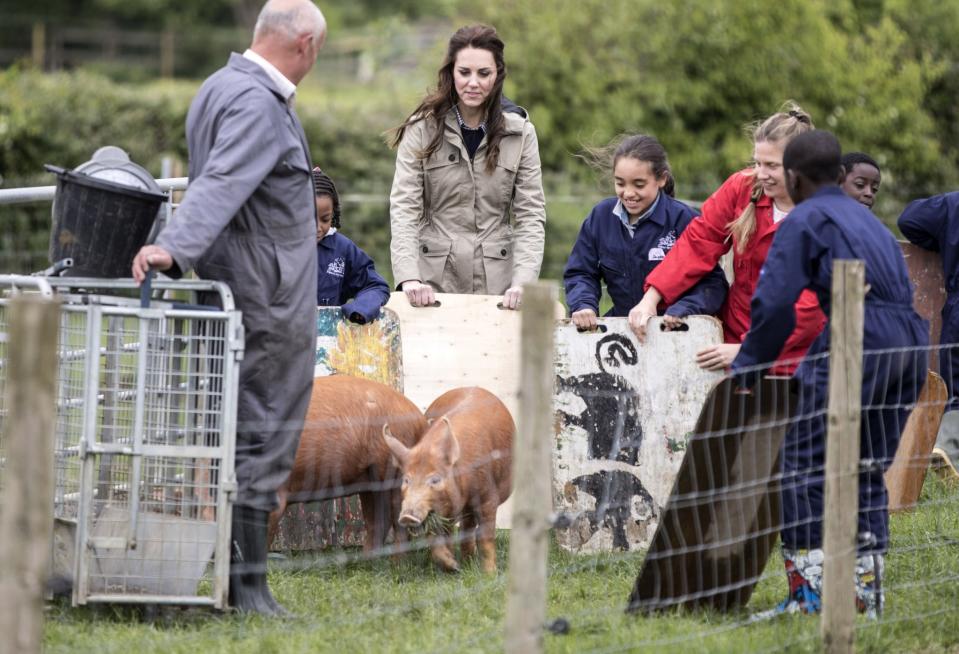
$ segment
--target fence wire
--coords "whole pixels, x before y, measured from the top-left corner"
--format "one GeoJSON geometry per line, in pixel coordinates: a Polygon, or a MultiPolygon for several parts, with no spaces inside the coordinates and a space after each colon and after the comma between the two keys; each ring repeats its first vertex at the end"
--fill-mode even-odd
{"type": "MultiPolygon", "coordinates": [[[[807,359],[795,379],[766,378],[744,394],[733,379],[720,382],[690,431],[668,500],[658,503],[650,496],[619,493],[615,475],[590,493],[578,488],[601,548],[570,548],[561,534],[583,516],[559,501],[542,521],[552,526],[549,537],[547,624],[542,625],[546,652],[704,651],[816,651],[820,645],[819,620],[813,616],[827,552],[821,552],[821,518],[835,513],[822,504],[821,485],[827,480],[823,446],[829,418],[825,387],[830,357],[807,359]],[[629,521],[649,524],[648,546],[617,550],[602,533],[629,521]]],[[[471,532],[463,520],[481,497],[498,504],[496,465],[509,461],[508,451],[490,447],[467,453],[468,439],[478,437],[452,421],[451,430],[461,450],[452,469],[441,438],[431,442],[425,457],[434,463],[414,476],[386,446],[383,431],[421,420],[419,412],[385,411],[371,403],[368,411],[345,415],[333,408],[308,420],[303,437],[315,440],[317,459],[300,463],[301,489],[289,497],[285,519],[303,527],[294,543],[279,527],[268,567],[270,584],[278,600],[297,615],[287,622],[231,617],[224,623],[205,614],[167,613],[164,630],[161,647],[177,650],[225,636],[323,651],[501,651],[509,575],[522,571],[507,570],[510,531],[495,531],[496,572],[485,573],[474,541],[485,529],[471,532]],[[385,496],[392,523],[413,511],[401,499],[417,484],[430,491],[437,504],[407,540],[396,527],[385,543],[369,542],[359,500],[385,496]],[[460,572],[445,572],[432,551],[447,546],[460,572]],[[355,451],[377,454],[356,466],[355,451]],[[453,495],[461,502],[448,511],[440,505],[453,495]]],[[[950,648],[959,619],[959,475],[932,455],[947,400],[941,379],[926,372],[925,361],[938,359],[940,347],[865,352],[858,513],[839,517],[857,523],[858,547],[856,637],[864,649],[950,648]],[[885,506],[892,506],[886,532],[885,506]]],[[[192,496],[207,486],[198,467],[188,475],[161,456],[142,471],[144,489],[162,481],[164,495],[140,494],[145,510],[183,507],[176,489],[192,496]]],[[[52,608],[47,644],[83,649],[79,624],[89,624],[91,609],[72,608],[63,599],[52,608]]],[[[143,614],[94,612],[99,651],[123,651],[131,645],[124,635],[143,614]]],[[[169,393],[165,383],[159,402],[190,404],[195,425],[212,427],[216,413],[200,399],[169,393]]],[[[138,337],[132,333],[104,346],[103,357],[116,354],[118,381],[130,377],[123,344],[138,337]]],[[[208,374],[183,359],[183,388],[199,388],[208,374]]],[[[616,460],[615,452],[588,469],[632,474],[632,465],[616,460]]],[[[65,468],[58,474],[58,504],[78,488],[70,485],[77,474],[65,468]]],[[[110,468],[110,497],[122,499],[125,466],[110,468]]],[[[145,443],[175,432],[175,424],[155,429],[147,409],[145,443]]],[[[479,431],[488,426],[496,403],[473,406],[479,431]]],[[[168,328],[171,348],[190,334],[168,328]]],[[[610,434],[613,444],[628,441],[626,432],[610,434]]],[[[575,490],[554,487],[554,501],[575,490]]],[[[211,444],[199,431],[190,442],[211,444]]],[[[123,392],[101,383],[102,394],[123,392]]],[[[555,433],[539,435],[555,443],[555,433]]]]}

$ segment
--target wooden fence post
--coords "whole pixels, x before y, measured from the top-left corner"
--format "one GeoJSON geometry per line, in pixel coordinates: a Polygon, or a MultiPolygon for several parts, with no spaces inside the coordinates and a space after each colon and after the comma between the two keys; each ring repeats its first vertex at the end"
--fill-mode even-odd
{"type": "Polygon", "coordinates": [[[160,42],[160,77],[169,79],[173,78],[175,73],[175,33],[171,28],[167,28],[161,33],[160,42]]]}
{"type": "Polygon", "coordinates": [[[3,427],[4,461],[0,494],[0,635],[0,654],[41,652],[44,588],[49,571],[53,525],[54,475],[54,440],[58,362],[59,302],[47,299],[22,297],[12,299],[7,307],[8,329],[5,402],[6,416],[3,427]]]}
{"type": "Polygon", "coordinates": [[[41,21],[37,21],[32,25],[31,46],[31,60],[33,65],[37,70],[41,71],[45,70],[46,38],[46,25],[41,21]]]}
{"type": "Polygon", "coordinates": [[[543,638],[546,613],[546,587],[549,525],[548,518],[552,508],[551,493],[551,462],[554,331],[555,324],[554,315],[557,293],[554,284],[537,283],[524,286],[522,306],[520,390],[518,428],[513,447],[513,510],[510,542],[508,592],[505,625],[505,653],[510,654],[535,654],[543,651],[543,638]]]}
{"type": "Polygon", "coordinates": [[[828,426],[825,465],[825,500],[823,545],[824,557],[821,635],[824,651],[829,654],[852,653],[855,641],[855,594],[854,579],[857,525],[863,342],[864,263],[860,261],[836,260],[833,271],[829,374],[828,426]]]}

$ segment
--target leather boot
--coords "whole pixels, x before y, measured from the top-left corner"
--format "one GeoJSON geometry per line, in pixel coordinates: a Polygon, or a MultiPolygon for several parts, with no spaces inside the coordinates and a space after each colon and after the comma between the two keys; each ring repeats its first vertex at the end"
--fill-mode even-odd
{"type": "Polygon", "coordinates": [[[233,511],[229,596],[229,605],[242,613],[255,613],[275,617],[288,617],[292,615],[274,599],[267,584],[267,537],[269,512],[248,507],[235,505],[233,511]]]}

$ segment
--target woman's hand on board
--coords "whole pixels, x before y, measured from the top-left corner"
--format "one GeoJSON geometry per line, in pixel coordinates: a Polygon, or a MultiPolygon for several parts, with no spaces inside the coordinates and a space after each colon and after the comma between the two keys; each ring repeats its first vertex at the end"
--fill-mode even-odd
{"type": "Polygon", "coordinates": [[[418,307],[424,307],[433,305],[435,301],[435,293],[432,287],[417,280],[409,280],[402,283],[401,287],[411,306],[418,307]]]}

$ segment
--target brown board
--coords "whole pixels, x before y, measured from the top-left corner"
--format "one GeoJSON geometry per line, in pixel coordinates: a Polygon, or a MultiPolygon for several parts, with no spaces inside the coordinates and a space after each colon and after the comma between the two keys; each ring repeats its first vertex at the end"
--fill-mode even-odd
{"type": "Polygon", "coordinates": [[[796,402],[795,381],[787,378],[765,378],[748,394],[737,393],[732,379],[723,380],[711,392],[702,408],[670,497],[629,599],[628,612],[648,613],[682,605],[687,608],[711,607],[723,611],[746,605],[779,536],[780,508],[777,474],[780,448],[796,402]]]}
{"type": "Polygon", "coordinates": [[[937,374],[930,371],[916,404],[905,425],[895,457],[891,466],[884,475],[888,493],[890,512],[914,508],[920,495],[941,422],[947,398],[947,390],[943,379],[937,374]]]}
{"type": "MultiPolygon", "coordinates": [[[[941,312],[946,296],[941,258],[939,253],[926,250],[906,241],[899,241],[909,270],[910,279],[914,287],[914,309],[930,323],[930,345],[940,344],[941,324],[941,312]]],[[[929,369],[938,372],[938,356],[929,356],[929,369]]]]}

